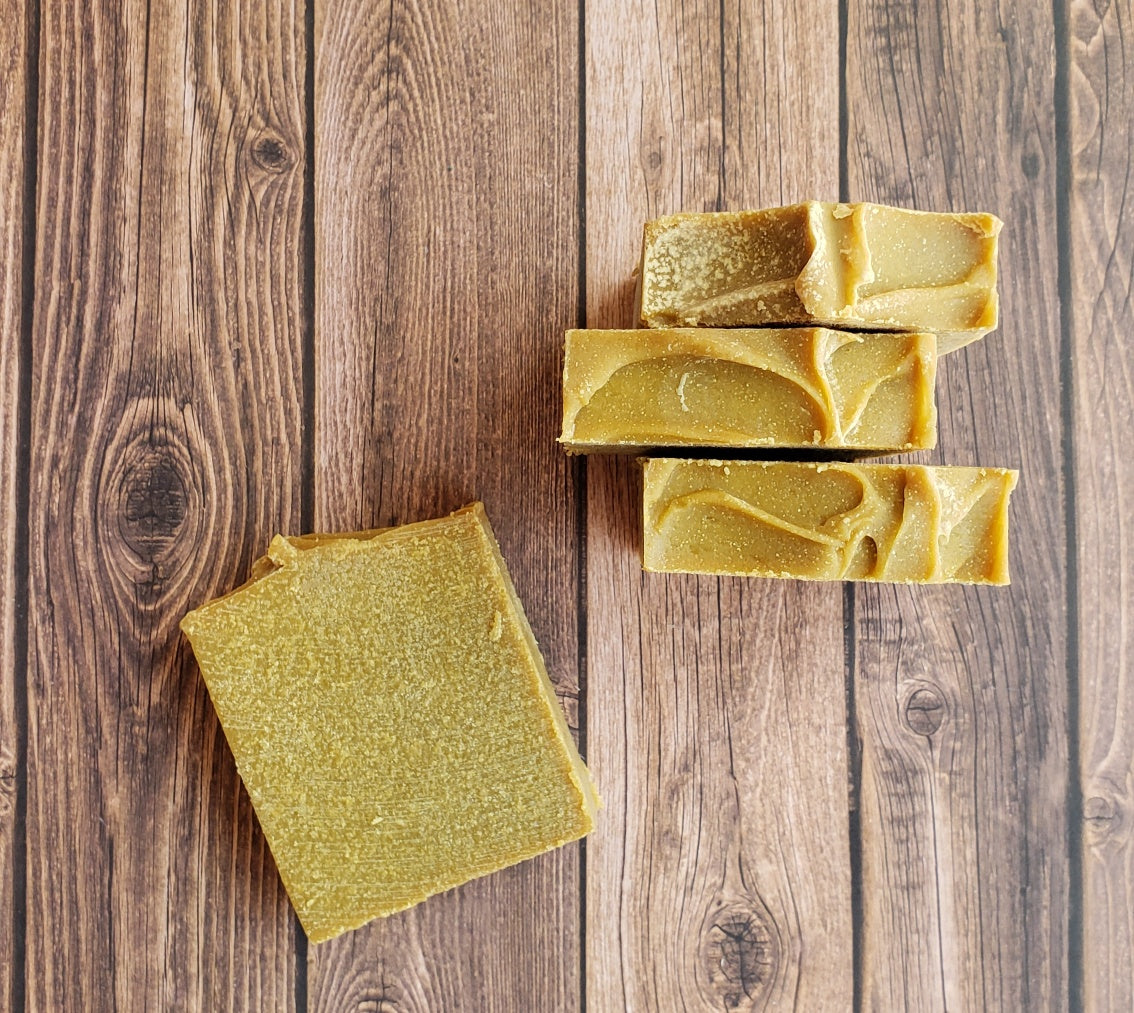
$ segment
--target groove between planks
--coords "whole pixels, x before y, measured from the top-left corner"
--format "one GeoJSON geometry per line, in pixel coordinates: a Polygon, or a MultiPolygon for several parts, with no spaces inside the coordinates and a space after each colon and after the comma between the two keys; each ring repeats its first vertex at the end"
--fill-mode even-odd
{"type": "Polygon", "coordinates": [[[30,159],[27,91],[32,17],[23,0],[0,0],[0,22],[12,28],[0,42],[0,106],[6,113],[0,120],[0,941],[0,1007],[15,1010],[24,1005],[23,956],[25,891],[23,825],[24,821],[26,717],[24,670],[26,659],[26,615],[19,615],[18,605],[26,596],[26,535],[23,526],[27,476],[26,457],[26,297],[31,266],[25,232],[32,219],[23,206],[34,167],[30,159]]]}

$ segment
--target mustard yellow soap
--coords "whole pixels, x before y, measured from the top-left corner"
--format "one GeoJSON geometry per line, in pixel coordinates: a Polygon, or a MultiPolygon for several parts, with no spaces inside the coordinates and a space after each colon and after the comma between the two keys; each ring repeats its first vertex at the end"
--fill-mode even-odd
{"type": "Polygon", "coordinates": [[[722,448],[795,447],[891,452],[932,448],[936,442],[935,376],[937,359],[935,335],[927,333],[848,333],[819,328],[641,328],[629,330],[570,330],[566,335],[563,380],[563,427],[560,441],[570,453],[623,452],[653,447],[704,446],[722,448]]]}
{"type": "Polygon", "coordinates": [[[188,614],[182,622],[291,901],[309,938],[317,943],[470,880],[579,838],[591,831],[598,802],[480,503],[441,519],[359,535],[276,537],[247,585],[188,614]]]}
{"type": "Polygon", "coordinates": [[[932,331],[937,334],[939,355],[982,337],[998,325],[997,244],[1002,222],[990,214],[925,212],[868,203],[811,202],[757,211],[674,214],[646,222],[639,281],[640,317],[646,326],[764,326],[772,324],[816,324],[844,328],[932,331]]]}
{"type": "Polygon", "coordinates": [[[1016,471],[989,468],[875,464],[727,461],[656,459],[644,463],[643,560],[645,570],[824,580],[997,584],[1008,584],[1008,501],[1018,477],[1016,471]]]}

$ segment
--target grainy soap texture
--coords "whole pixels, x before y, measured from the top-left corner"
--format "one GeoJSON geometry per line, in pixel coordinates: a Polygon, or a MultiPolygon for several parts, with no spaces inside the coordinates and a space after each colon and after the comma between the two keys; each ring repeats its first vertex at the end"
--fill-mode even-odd
{"type": "Polygon", "coordinates": [[[810,202],[770,210],[671,215],[646,222],[639,282],[641,321],[648,326],[758,326],[770,324],[818,324],[845,328],[927,330],[937,333],[940,355],[982,337],[997,326],[997,239],[1002,223],[992,215],[914,211],[866,203],[843,204],[810,202]]]}
{"type": "Polygon", "coordinates": [[[1018,478],[1015,471],[988,468],[877,464],[756,462],[656,459],[644,463],[644,566],[646,570],[831,580],[858,580],[921,583],[1008,584],[1008,500],[1018,478]]]}
{"type": "Polygon", "coordinates": [[[629,451],[650,447],[701,446],[740,448],[767,447],[808,447],[895,451],[933,448],[936,441],[935,379],[937,339],[929,333],[852,334],[819,328],[735,329],[702,328],[640,329],[626,330],[570,330],[566,336],[563,383],[564,413],[561,441],[570,452],[629,451]]]}
{"type": "Polygon", "coordinates": [[[318,942],[469,880],[579,838],[592,829],[597,799],[556,700],[537,647],[480,503],[445,518],[356,536],[276,537],[249,584],[186,615],[182,622],[293,905],[310,939],[318,942]]]}

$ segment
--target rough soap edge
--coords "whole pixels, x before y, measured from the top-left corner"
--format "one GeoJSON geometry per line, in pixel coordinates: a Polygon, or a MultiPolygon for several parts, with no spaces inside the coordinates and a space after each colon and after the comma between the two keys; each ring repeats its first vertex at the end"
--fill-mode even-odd
{"type": "Polygon", "coordinates": [[[677,212],[647,220],[644,227],[644,241],[653,241],[660,233],[693,219],[729,221],[752,215],[792,211],[805,207],[810,214],[814,209],[840,217],[850,216],[859,208],[873,208],[898,211],[918,216],[935,217],[941,216],[959,220],[983,238],[996,239],[1003,228],[1003,221],[993,213],[981,211],[940,211],[867,201],[825,201],[811,198],[789,204],[758,208],[746,208],[723,211],[677,212]]]}

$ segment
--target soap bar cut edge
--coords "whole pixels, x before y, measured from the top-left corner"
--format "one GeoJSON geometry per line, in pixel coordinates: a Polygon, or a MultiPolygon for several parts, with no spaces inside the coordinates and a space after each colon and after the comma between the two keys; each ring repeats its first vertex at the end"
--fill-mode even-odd
{"type": "Polygon", "coordinates": [[[936,373],[937,367],[936,336],[930,332],[848,332],[808,324],[795,327],[570,329],[565,334],[562,377],[562,420],[558,442],[567,454],[636,454],[666,450],[769,450],[773,449],[836,450],[864,456],[904,453],[932,449],[937,445],[936,373]],[[826,437],[815,427],[809,440],[752,437],[712,440],[673,434],[672,438],[604,440],[589,440],[578,436],[578,419],[598,392],[625,367],[666,359],[672,355],[767,371],[792,384],[807,411],[821,410],[826,426],[837,430],[826,437]],[[893,381],[904,373],[913,419],[905,441],[866,441],[853,435],[879,384],[893,381]],[[904,342],[908,347],[896,373],[888,376],[873,375],[874,387],[858,387],[854,398],[837,388],[833,366],[835,354],[857,355],[870,342],[904,342]],[[594,368],[594,348],[605,341],[625,351],[615,370],[594,368]],[[840,410],[855,402],[864,389],[872,391],[857,412],[848,435],[841,433],[843,414],[840,410]],[[791,360],[796,347],[806,352],[809,366],[818,375],[806,377],[791,360]],[[732,346],[730,354],[712,354],[704,347],[716,340],[732,346]],[[657,346],[639,355],[634,345],[657,346]],[[820,349],[827,353],[819,363],[820,349]],[[814,391],[807,381],[817,381],[814,391]]]}
{"type": "Polygon", "coordinates": [[[643,478],[641,524],[641,558],[643,572],[660,574],[673,573],[702,574],[731,577],[755,577],[763,579],[788,579],[815,582],[854,582],[902,584],[924,586],[938,585],[1005,586],[1010,584],[1008,559],[1009,539],[1009,501],[1019,481],[1019,472],[1014,469],[973,466],[964,467],[940,465],[884,464],[853,462],[799,462],[662,458],[653,457],[640,459],[643,478]],[[725,468],[726,475],[731,467],[768,467],[789,464],[821,471],[829,468],[854,467],[920,471],[929,472],[944,470],[992,473],[1004,481],[999,501],[997,517],[1003,532],[998,555],[991,568],[993,576],[987,579],[971,580],[954,578],[936,579],[898,579],[883,577],[818,577],[791,573],[737,568],[728,570],[654,566],[649,553],[650,496],[651,488],[663,480],[651,477],[651,471],[657,469],[671,469],[685,465],[725,468]]]}
{"type": "Polygon", "coordinates": [[[831,202],[809,200],[772,208],[709,212],[679,212],[650,219],[644,225],[641,252],[635,271],[634,317],[642,327],[708,326],[753,326],[809,325],[856,330],[933,330],[938,337],[938,355],[942,356],[983,338],[996,329],[999,323],[999,295],[996,278],[998,237],[1004,223],[993,214],[985,212],[947,212],[925,211],[869,202],[831,202]],[[822,232],[817,219],[828,207],[839,220],[860,214],[861,209],[902,212],[914,215],[941,215],[964,220],[990,240],[992,247],[989,259],[993,275],[980,325],[961,328],[927,326],[922,322],[897,323],[856,319],[852,311],[829,316],[808,312],[806,295],[819,267],[815,259],[825,241],[813,234],[805,262],[796,276],[790,301],[794,309],[790,312],[725,322],[680,313],[670,309],[649,310],[644,304],[647,257],[652,242],[670,228],[690,219],[736,219],[744,215],[770,214],[776,212],[802,214],[808,218],[812,232],[822,232]]]}

